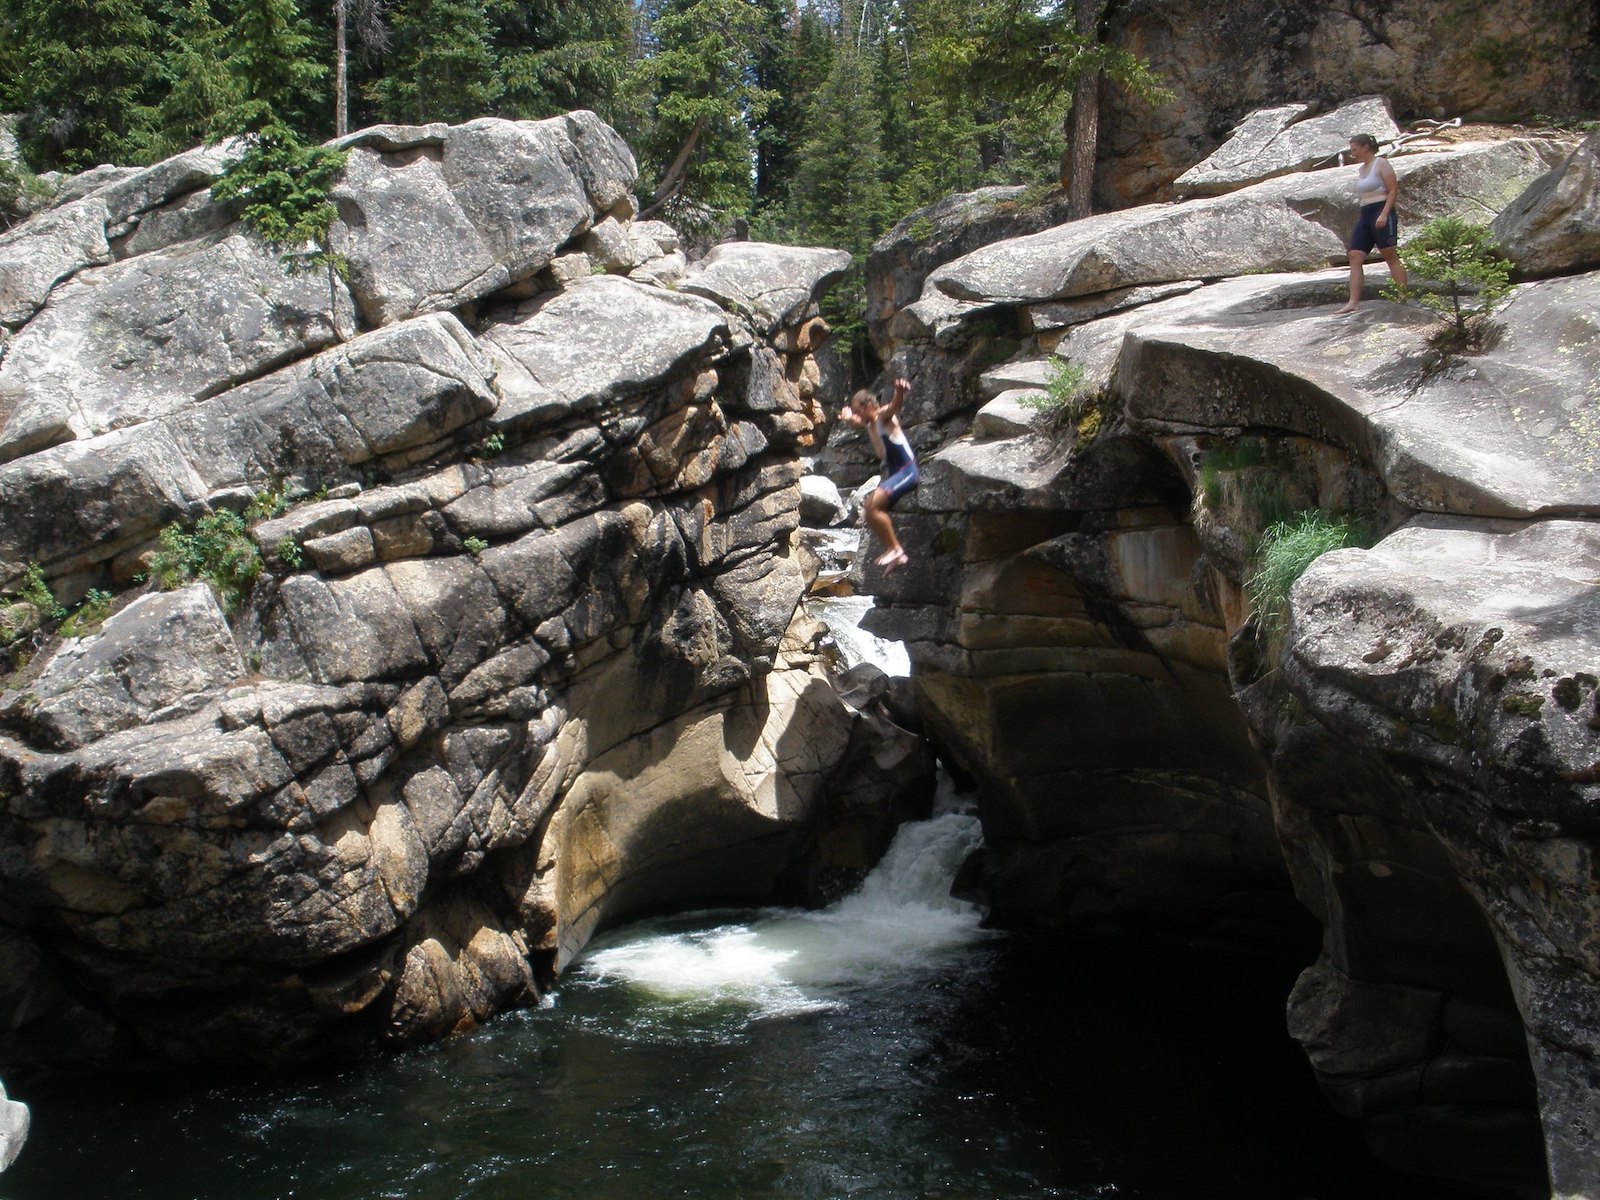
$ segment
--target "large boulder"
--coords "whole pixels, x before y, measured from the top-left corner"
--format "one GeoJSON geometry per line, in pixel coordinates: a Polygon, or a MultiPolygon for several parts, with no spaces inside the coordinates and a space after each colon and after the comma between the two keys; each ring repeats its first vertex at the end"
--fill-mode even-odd
{"type": "Polygon", "coordinates": [[[460,126],[431,126],[409,131],[393,129],[349,141],[349,164],[333,195],[341,213],[336,249],[346,257],[353,296],[367,322],[385,324],[429,312],[454,308],[538,273],[558,250],[625,199],[637,171],[629,148],[592,113],[582,112],[538,122],[515,122],[486,117],[460,126]]]}
{"type": "Polygon", "coordinates": [[[766,337],[781,328],[798,324],[816,291],[839,279],[852,263],[847,251],[746,242],[733,242],[718,246],[691,267],[681,284],[683,290],[706,297],[733,311],[746,313],[756,331],[766,337]]]}
{"type": "Polygon", "coordinates": [[[1317,756],[1376,765],[1348,770],[1343,788],[1307,787],[1280,769],[1296,835],[1338,856],[1345,871],[1330,876],[1307,852],[1290,858],[1301,897],[1340,930],[1296,990],[1290,1024],[1341,1109],[1371,1122],[1401,1152],[1424,1137],[1428,1109],[1477,1105],[1480,1125],[1462,1139],[1458,1169],[1466,1179],[1494,1179],[1496,1148],[1532,1135],[1531,1093],[1536,1079],[1551,1175],[1562,1195],[1587,1195],[1600,1183],[1588,1134],[1600,1115],[1591,1067],[1598,1052],[1595,991],[1600,984],[1600,911],[1592,871],[1600,733],[1593,665],[1600,650],[1600,610],[1593,579],[1600,538],[1589,521],[1503,523],[1420,517],[1370,551],[1333,553],[1315,564],[1295,589],[1292,635],[1284,664],[1287,686],[1321,726],[1281,740],[1279,754],[1308,757],[1313,738],[1332,744],[1317,756]],[[1525,1023],[1532,1073],[1515,1027],[1490,1037],[1486,1027],[1514,1001],[1525,1023]],[[1373,1032],[1363,1048],[1347,1036],[1364,1025],[1373,1032]]]}
{"type": "Polygon", "coordinates": [[[210,396],[333,343],[351,315],[344,286],[319,274],[288,275],[275,256],[255,237],[240,233],[211,244],[133,258],[77,276],[56,288],[47,307],[17,333],[0,364],[0,462],[69,440],[91,437],[161,415],[210,396]]]}
{"type": "Polygon", "coordinates": [[[597,276],[576,281],[557,296],[529,302],[485,331],[484,341],[497,361],[499,385],[506,402],[501,421],[540,416],[574,407],[589,408],[629,391],[657,384],[728,342],[731,336],[726,312],[711,301],[614,276],[597,276]]]}
{"type": "Polygon", "coordinates": [[[1468,121],[1526,120],[1528,113],[1592,113],[1598,100],[1590,71],[1598,21],[1592,10],[1525,0],[1503,0],[1469,13],[1451,0],[1394,0],[1378,9],[1274,0],[1198,0],[1191,4],[1111,6],[1106,39],[1146,60],[1174,99],[1158,105],[1116,87],[1103,89],[1096,191],[1103,207],[1118,208],[1169,198],[1174,179],[1215,150],[1250,112],[1296,99],[1330,110],[1347,100],[1353,88],[1385,96],[1400,119],[1465,117],[1468,121]]]}
{"type": "Polygon", "coordinates": [[[108,215],[102,203],[87,201],[57,209],[23,226],[0,235],[0,324],[19,325],[35,314],[56,284],[86,267],[110,261],[111,254],[106,235],[108,215]]]}
{"type": "Polygon", "coordinates": [[[244,677],[247,670],[214,594],[203,584],[173,592],[143,596],[106,621],[100,635],[75,639],[52,657],[44,670],[31,682],[26,703],[13,696],[12,703],[0,708],[0,721],[14,721],[26,727],[33,742],[55,748],[77,748],[115,732],[149,723],[158,714],[175,715],[181,706],[244,677]]]}
{"type": "MultiPolygon", "coordinates": [[[[1099,217],[975,250],[931,273],[918,304],[901,310],[894,371],[913,380],[905,419],[922,461],[922,483],[895,511],[912,563],[888,576],[858,569],[856,586],[875,595],[867,629],[906,640],[925,722],[978,783],[986,846],[963,879],[998,921],[1282,950],[1316,959],[1289,996],[1288,1019],[1333,1106],[1356,1120],[1381,1156],[1404,1169],[1523,1195],[1587,1195],[1599,1188],[1584,1141],[1595,1120],[1590,1036],[1600,984],[1593,953],[1596,747],[1591,657],[1596,447],[1585,406],[1593,391],[1597,275],[1578,273],[1521,284],[1497,311],[1484,349],[1443,353],[1438,316],[1379,297],[1344,318],[1345,269],[1262,272],[1280,246],[1253,247],[1248,230],[1294,220],[1335,240],[1352,216],[1348,168],[1277,176],[1220,197],[1099,217]],[[1248,587],[1267,527],[1311,510],[1366,528],[1377,548],[1329,555],[1295,589],[1286,623],[1258,609],[1248,587]],[[1216,266],[1179,243],[1191,229],[1229,240],[1251,267],[1216,266]],[[1022,420],[1015,399],[1073,390],[1056,419],[1022,420]],[[1306,909],[1322,924],[1322,954],[1304,940],[1306,909]]],[[[1556,141],[1508,139],[1396,155],[1406,227],[1445,212],[1478,220],[1502,210],[1565,154],[1556,141]]]]}
{"type": "Polygon", "coordinates": [[[1289,104],[1253,112],[1231,132],[1228,142],[1176,179],[1175,188],[1180,196],[1216,195],[1273,177],[1328,165],[1339,159],[1354,134],[1367,133],[1383,145],[1401,133],[1383,97],[1366,97],[1346,103],[1321,116],[1309,116],[1310,104],[1289,104]]]}
{"type": "Polygon", "coordinates": [[[872,703],[845,703],[820,665],[821,631],[798,612],[807,569],[790,544],[799,525],[799,455],[816,442],[820,288],[849,261],[841,252],[747,246],[713,257],[699,296],[654,282],[673,275],[678,235],[659,222],[631,228],[632,155],[592,113],[544,121],[380,128],[352,135],[331,240],[351,264],[348,289],[336,273],[295,276],[202,192],[217,164],[204,155],[89,180],[55,226],[35,217],[6,244],[28,260],[0,373],[0,619],[6,668],[0,708],[0,1062],[295,1061],[442,1036],[537,997],[600,922],[683,901],[821,901],[862,875],[898,821],[926,800],[927,751],[872,703]],[[119,592],[104,623],[54,627],[40,583],[69,605],[92,588],[119,592]],[[223,510],[241,513],[248,534],[230,541],[195,522],[223,510]],[[183,566],[195,582],[170,593],[146,584],[183,566]],[[68,254],[34,253],[64,237],[68,254]]]}
{"type": "Polygon", "coordinates": [[[1234,427],[1301,430],[1353,451],[1381,469],[1389,495],[1412,510],[1512,517],[1599,510],[1593,482],[1594,438],[1583,409],[1569,400],[1587,391],[1600,368],[1600,339],[1595,338],[1600,275],[1525,284],[1496,316],[1502,333],[1491,350],[1418,377],[1435,320],[1415,309],[1381,303],[1347,327],[1324,308],[1284,308],[1279,280],[1241,281],[1214,289],[1212,316],[1193,308],[1171,322],[1146,320],[1128,331],[1117,382],[1131,417],[1147,428],[1173,432],[1234,427]],[[1381,354],[1388,366],[1375,370],[1371,354],[1381,354]],[[1352,334],[1366,350],[1353,353],[1352,334]]]}
{"type": "Polygon", "coordinates": [[[1493,234],[1519,271],[1525,275],[1557,274],[1600,266],[1600,130],[1589,135],[1565,162],[1537,180],[1493,221],[1493,234]]]}
{"type": "MultiPolygon", "coordinates": [[[[1287,270],[1305,270],[1341,256],[1354,213],[1350,169],[1327,169],[1272,179],[1229,193],[1176,206],[1152,205],[1094,217],[982,247],[931,272],[927,285],[955,299],[986,304],[1033,305],[1142,285],[1287,270]]],[[[1420,222],[1448,214],[1480,217],[1484,210],[1499,211],[1561,156],[1559,147],[1551,142],[1519,139],[1436,151],[1397,161],[1403,218],[1420,222]]]]}
{"type": "Polygon", "coordinates": [[[1067,200],[1060,192],[1040,198],[1021,186],[995,186],[949,196],[908,214],[875,243],[868,257],[866,268],[868,296],[867,328],[874,346],[885,361],[890,357],[891,343],[888,331],[897,314],[923,296],[925,280],[931,270],[992,242],[1021,236],[1063,223],[1067,218],[1067,200]]]}
{"type": "Polygon", "coordinates": [[[155,407],[144,422],[22,456],[0,468],[0,579],[17,577],[29,561],[45,562],[59,572],[104,562],[149,540],[164,523],[201,512],[208,503],[245,494],[274,476],[299,478],[311,489],[359,476],[368,462],[402,459],[496,409],[491,360],[453,315],[438,314],[369,333],[218,395],[169,412],[155,407]]]}

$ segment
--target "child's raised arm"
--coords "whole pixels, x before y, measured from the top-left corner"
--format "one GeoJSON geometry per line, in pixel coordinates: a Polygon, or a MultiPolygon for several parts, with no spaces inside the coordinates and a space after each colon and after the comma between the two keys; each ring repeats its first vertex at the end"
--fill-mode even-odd
{"type": "Polygon", "coordinates": [[[890,400],[885,404],[882,411],[888,416],[897,417],[905,398],[909,396],[911,389],[911,385],[908,379],[902,377],[895,380],[890,400]]]}

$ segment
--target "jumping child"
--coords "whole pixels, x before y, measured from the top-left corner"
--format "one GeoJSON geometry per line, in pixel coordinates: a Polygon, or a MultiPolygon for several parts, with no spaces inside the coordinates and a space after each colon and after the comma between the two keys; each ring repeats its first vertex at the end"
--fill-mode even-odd
{"type": "Polygon", "coordinates": [[[906,378],[896,378],[890,401],[880,406],[874,393],[867,389],[858,390],[841,412],[842,419],[859,428],[865,428],[873,446],[882,460],[880,482],[865,502],[865,523],[885,549],[874,561],[888,574],[908,563],[909,559],[895,532],[889,510],[898,498],[916,487],[920,477],[913,450],[898,420],[898,414],[912,387],[906,378]]]}

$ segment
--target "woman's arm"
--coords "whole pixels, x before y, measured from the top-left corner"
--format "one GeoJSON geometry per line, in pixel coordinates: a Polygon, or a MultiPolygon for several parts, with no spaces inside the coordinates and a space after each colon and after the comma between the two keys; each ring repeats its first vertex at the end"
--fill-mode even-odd
{"type": "Polygon", "coordinates": [[[1385,160],[1378,164],[1379,176],[1385,187],[1385,204],[1379,215],[1378,220],[1380,224],[1388,219],[1397,204],[1398,188],[1397,177],[1391,165],[1385,160]]]}

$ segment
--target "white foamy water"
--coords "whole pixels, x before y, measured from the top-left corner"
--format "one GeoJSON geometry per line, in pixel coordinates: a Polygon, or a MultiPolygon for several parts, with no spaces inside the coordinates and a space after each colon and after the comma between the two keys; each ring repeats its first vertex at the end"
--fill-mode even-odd
{"type": "Polygon", "coordinates": [[[757,1017],[776,1017],[831,1007],[849,990],[936,968],[949,955],[989,935],[981,929],[979,909],[948,894],[959,863],[980,843],[978,819],[963,813],[948,813],[901,827],[883,859],[855,893],[820,911],[772,910],[749,921],[687,932],[653,932],[648,925],[622,932],[620,941],[599,944],[576,968],[580,976],[625,983],[666,1001],[740,1004],[757,1017]]]}
{"type": "MultiPolygon", "coordinates": [[[[681,919],[670,930],[648,923],[596,941],[573,972],[578,979],[623,983],[659,999],[695,1005],[735,1004],[760,1017],[790,1015],[831,1007],[842,992],[936,966],[944,956],[985,936],[976,907],[948,894],[958,866],[981,842],[978,818],[959,812],[945,778],[937,817],[901,827],[880,863],[854,893],[821,911],[771,910],[746,921],[684,931],[681,919]]],[[[863,632],[858,623],[873,604],[871,596],[809,600],[812,613],[827,624],[848,665],[870,660],[890,674],[910,674],[904,645],[863,632]]]]}
{"type": "Polygon", "coordinates": [[[850,596],[846,597],[811,597],[806,602],[807,611],[826,624],[847,665],[854,666],[863,661],[875,663],[888,675],[902,677],[910,675],[909,657],[903,643],[884,639],[861,629],[860,622],[875,604],[872,596],[850,596]]]}

